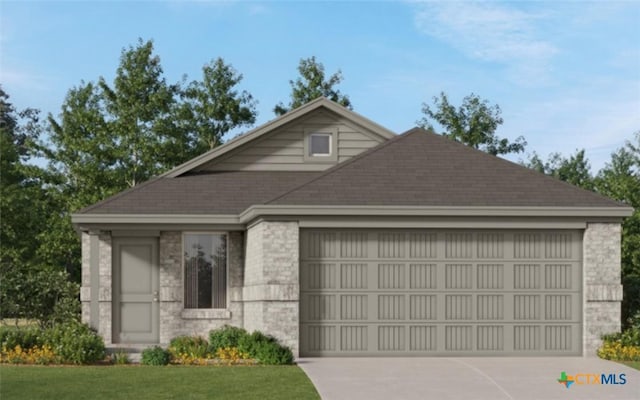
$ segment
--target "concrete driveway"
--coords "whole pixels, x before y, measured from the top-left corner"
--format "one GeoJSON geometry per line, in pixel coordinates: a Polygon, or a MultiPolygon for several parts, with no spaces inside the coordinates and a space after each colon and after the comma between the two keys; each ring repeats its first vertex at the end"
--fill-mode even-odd
{"type": "Polygon", "coordinates": [[[298,360],[299,365],[308,375],[324,400],[345,399],[387,400],[402,399],[485,399],[489,400],[554,399],[585,399],[640,400],[640,371],[616,363],[595,358],[562,357],[554,358],[477,358],[305,358],[298,360]],[[616,382],[621,383],[620,374],[625,374],[626,384],[595,384],[594,379],[602,380],[601,374],[616,374],[616,382]],[[577,381],[568,388],[558,382],[562,371],[577,381]]]}

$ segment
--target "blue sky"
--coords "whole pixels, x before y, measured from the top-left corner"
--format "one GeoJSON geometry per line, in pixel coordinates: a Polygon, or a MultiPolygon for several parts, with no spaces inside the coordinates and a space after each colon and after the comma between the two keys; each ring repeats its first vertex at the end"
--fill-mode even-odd
{"type": "MultiPolygon", "coordinates": [[[[82,80],[113,79],[122,48],[135,44],[138,38],[153,39],[168,81],[175,82],[185,74],[191,79],[198,79],[202,65],[214,58],[222,57],[244,75],[242,86],[258,99],[258,125],[273,118],[273,105],[289,98],[289,80],[296,78],[299,59],[316,55],[330,74],[340,68],[345,78],[339,88],[351,98],[355,111],[395,131],[404,133],[421,117],[421,104],[444,90],[455,105],[472,92],[501,106],[505,123],[498,129],[498,135],[511,138],[521,135],[529,141],[527,152],[536,151],[544,157],[555,150],[566,155],[585,147],[594,171],[603,166],[613,151],[624,144],[640,126],[640,1],[589,1],[385,2],[323,2],[169,1],[163,2],[1,1],[0,6],[0,82],[18,108],[34,107],[57,115],[67,90],[82,80]]],[[[523,155],[508,158],[518,161],[523,155]]]]}

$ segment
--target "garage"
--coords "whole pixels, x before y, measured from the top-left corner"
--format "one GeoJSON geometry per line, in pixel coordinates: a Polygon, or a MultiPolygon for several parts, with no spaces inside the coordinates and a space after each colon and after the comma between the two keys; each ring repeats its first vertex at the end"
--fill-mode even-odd
{"type": "Polygon", "coordinates": [[[378,230],[372,229],[350,230],[302,229],[300,233],[300,356],[473,356],[582,355],[582,230],[378,230]]]}

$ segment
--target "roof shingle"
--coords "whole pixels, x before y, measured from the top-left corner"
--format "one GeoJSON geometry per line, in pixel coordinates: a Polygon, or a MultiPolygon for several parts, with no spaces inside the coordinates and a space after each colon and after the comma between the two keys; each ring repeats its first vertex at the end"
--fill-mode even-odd
{"type": "Polygon", "coordinates": [[[587,191],[492,155],[476,150],[447,138],[418,128],[409,131],[327,171],[294,189],[271,200],[266,204],[281,205],[328,205],[427,206],[497,206],[570,207],[625,207],[625,205],[595,193],[587,191]]]}

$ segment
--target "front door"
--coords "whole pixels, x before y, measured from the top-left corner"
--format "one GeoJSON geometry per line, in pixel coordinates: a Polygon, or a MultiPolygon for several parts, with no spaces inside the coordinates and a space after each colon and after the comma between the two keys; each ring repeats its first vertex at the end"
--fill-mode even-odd
{"type": "Polygon", "coordinates": [[[159,343],[159,277],[158,254],[158,242],[156,238],[113,238],[113,343],[159,343]]]}

